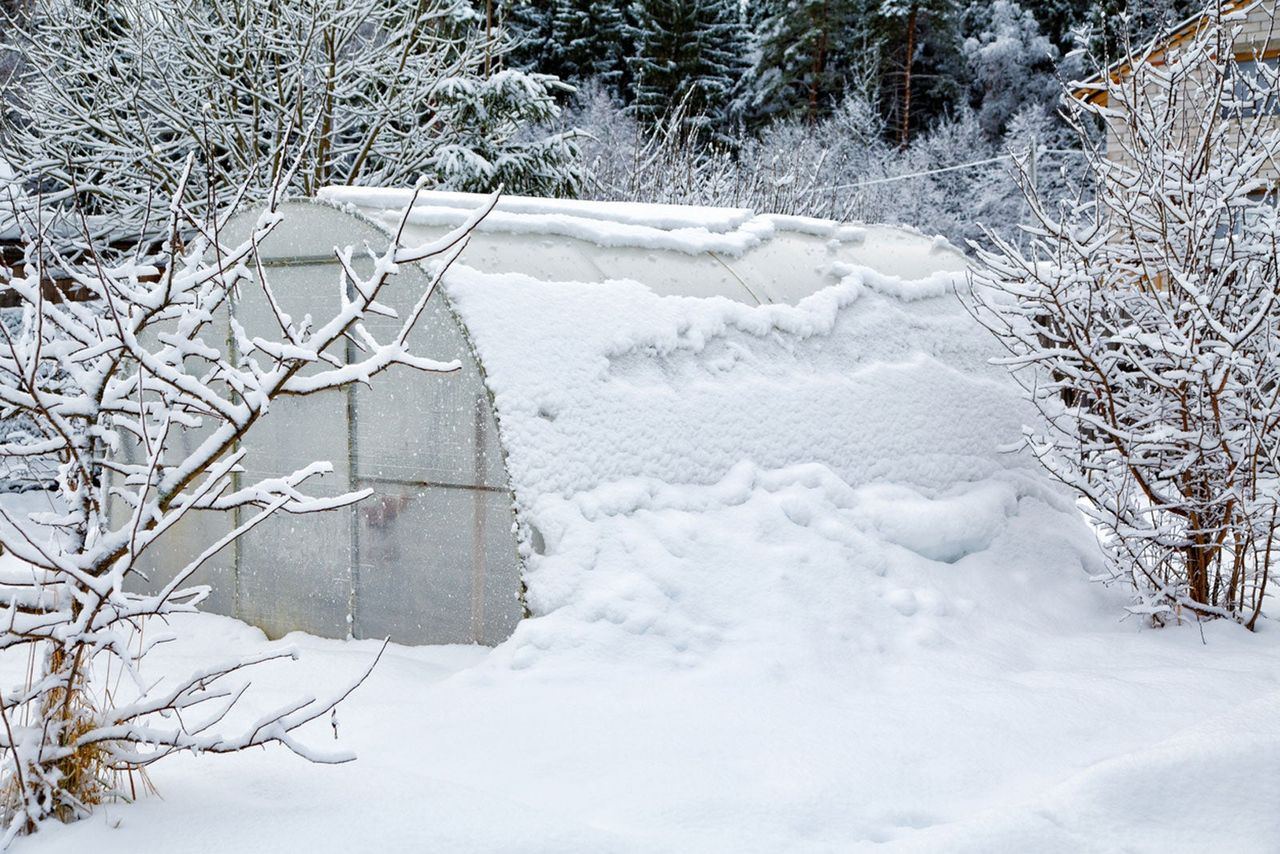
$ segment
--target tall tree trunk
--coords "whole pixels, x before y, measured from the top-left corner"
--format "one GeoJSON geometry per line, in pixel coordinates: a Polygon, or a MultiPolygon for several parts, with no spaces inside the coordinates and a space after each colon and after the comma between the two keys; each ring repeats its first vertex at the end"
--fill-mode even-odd
{"type": "Polygon", "coordinates": [[[813,61],[808,89],[808,117],[810,122],[816,122],[818,117],[818,108],[820,89],[820,82],[825,71],[829,46],[829,34],[830,26],[829,3],[823,2],[820,25],[818,29],[819,35],[813,54],[813,61]]]}
{"type": "Polygon", "coordinates": [[[486,5],[485,53],[484,70],[484,75],[487,80],[492,76],[492,64],[494,13],[493,0],[487,0],[486,5]]]}
{"type": "Polygon", "coordinates": [[[900,147],[906,148],[909,143],[910,135],[910,121],[912,86],[912,70],[915,46],[915,39],[918,16],[918,3],[912,3],[907,21],[906,44],[903,84],[903,95],[899,141],[900,147]]]}

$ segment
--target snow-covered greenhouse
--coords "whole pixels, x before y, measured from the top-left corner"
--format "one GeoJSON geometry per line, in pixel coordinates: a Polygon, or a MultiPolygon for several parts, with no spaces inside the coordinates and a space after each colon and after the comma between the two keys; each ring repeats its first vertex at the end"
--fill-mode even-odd
{"type": "MultiPolygon", "coordinates": [[[[964,452],[1000,405],[983,408],[983,383],[930,382],[929,370],[863,370],[900,354],[909,363],[922,335],[955,365],[971,332],[949,297],[965,257],[945,243],[908,230],[755,214],[751,211],[503,197],[434,292],[411,345],[417,354],[462,361],[461,371],[441,375],[396,369],[369,385],[288,402],[255,428],[245,465],[253,476],[282,475],[314,460],[332,461],[332,493],[372,488],[373,496],[351,507],[303,516],[281,515],[254,529],[204,572],[214,591],[207,607],[260,626],[273,636],[297,629],[325,636],[383,637],[406,643],[499,643],[526,613],[542,607],[523,592],[525,565],[574,545],[557,542],[554,505],[602,484],[652,477],[667,483],[716,483],[745,460],[766,468],[821,462],[855,484],[877,475],[911,481],[914,467],[967,459],[975,469],[994,465],[964,452]],[[914,428],[891,436],[878,426],[896,419],[914,428]],[[924,434],[937,456],[918,446],[924,434]]],[[[332,309],[340,276],[334,247],[384,246],[413,195],[408,191],[332,188],[318,200],[287,203],[283,220],[262,247],[261,260],[283,309],[294,317],[332,309]]],[[[420,193],[407,220],[406,243],[424,242],[462,224],[487,198],[465,194],[420,193]]],[[[210,516],[178,530],[156,562],[164,565],[216,538],[229,522],[210,516]]],[[[415,266],[395,277],[390,304],[401,312],[422,292],[432,272],[415,266]]],[[[271,322],[263,299],[245,295],[236,309],[246,330],[271,322]]],[[[229,230],[247,233],[255,218],[245,213],[229,230]]]]}

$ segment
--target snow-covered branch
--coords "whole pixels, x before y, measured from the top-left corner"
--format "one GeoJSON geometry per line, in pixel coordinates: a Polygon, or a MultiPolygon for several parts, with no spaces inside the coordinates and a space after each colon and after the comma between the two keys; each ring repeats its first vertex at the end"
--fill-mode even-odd
{"type": "Polygon", "coordinates": [[[103,237],[149,248],[165,236],[165,199],[185,180],[192,189],[186,205],[227,207],[228,188],[241,187],[250,202],[263,199],[287,175],[293,189],[309,196],[330,183],[406,187],[425,175],[439,188],[485,192],[504,186],[508,191],[558,195],[578,182],[573,134],[536,132],[557,116],[555,77],[491,68],[503,44],[492,42],[466,0],[204,0],[117,0],[105,5],[63,0],[34,0],[25,14],[8,21],[7,44],[17,66],[9,87],[16,93],[0,116],[0,157],[15,167],[14,192],[47,215],[68,219],[59,242],[85,242],[73,211],[84,210],[94,246],[104,248],[103,237]],[[184,164],[194,152],[195,168],[184,178],[184,164]]]}
{"type": "Polygon", "coordinates": [[[1077,493],[1105,543],[1115,574],[1131,580],[1141,596],[1133,610],[1160,620],[1181,612],[1237,618],[1253,627],[1264,606],[1269,571],[1277,556],[1280,497],[1280,225],[1275,186],[1280,173],[1280,73],[1274,65],[1233,60],[1239,24],[1216,15],[1192,38],[1155,62],[1149,53],[1112,84],[1104,104],[1075,104],[1072,115],[1093,181],[1093,197],[1060,210],[1042,204],[1031,181],[1023,181],[1032,214],[1028,252],[992,235],[993,249],[980,252],[971,292],[973,312],[1007,348],[1006,364],[1044,418],[1025,434],[1026,445],[1052,474],[1077,493]],[[1089,143],[1095,118],[1109,131],[1106,153],[1089,143]]]}
{"type": "MultiPolygon", "coordinates": [[[[380,298],[401,265],[430,259],[442,271],[458,256],[479,216],[429,246],[404,246],[396,236],[362,276],[347,249],[334,248],[343,272],[332,282],[337,307],[329,317],[289,318],[280,308],[258,256],[261,244],[282,220],[274,191],[247,240],[228,246],[211,237],[221,229],[192,213],[181,194],[169,208],[168,233],[191,235],[185,242],[169,241],[160,257],[147,264],[89,255],[60,264],[88,300],[51,299],[43,265],[31,263],[11,274],[5,284],[19,300],[20,323],[5,328],[0,354],[0,406],[34,426],[10,436],[0,455],[56,459],[58,511],[20,514],[0,508],[0,545],[28,568],[0,581],[0,653],[28,653],[41,663],[27,683],[0,693],[0,747],[7,752],[0,772],[8,839],[50,817],[75,818],[112,793],[112,774],[141,767],[176,751],[226,752],[274,742],[319,762],[345,758],[311,752],[290,733],[329,710],[344,696],[304,698],[239,732],[218,731],[247,684],[235,678],[260,661],[238,661],[158,688],[142,679],[140,665],[151,645],[140,642],[143,621],[193,611],[209,591],[189,581],[201,566],[273,513],[317,513],[361,500],[367,492],[315,496],[308,487],[333,469],[321,461],[280,477],[246,478],[244,441],[278,398],[314,394],[370,381],[393,367],[447,374],[460,366],[413,352],[411,333],[431,294],[431,284],[388,334],[376,333],[365,319],[388,317],[380,298]],[[233,512],[229,530],[152,593],[140,575],[142,559],[191,512],[233,512]],[[277,336],[249,335],[235,319],[236,306],[254,288],[276,310],[277,336]],[[133,692],[94,693],[90,674],[103,656],[132,678],[133,692]]],[[[46,227],[32,220],[29,256],[40,257],[46,227]]]]}

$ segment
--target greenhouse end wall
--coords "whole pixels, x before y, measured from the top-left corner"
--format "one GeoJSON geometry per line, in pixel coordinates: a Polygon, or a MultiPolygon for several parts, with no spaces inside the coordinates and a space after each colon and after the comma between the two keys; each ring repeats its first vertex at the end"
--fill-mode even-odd
{"type": "MultiPolygon", "coordinates": [[[[307,397],[280,399],[247,436],[242,481],[286,475],[317,460],[331,462],[333,472],[308,483],[308,492],[324,497],[371,488],[373,495],[350,507],[307,515],[275,514],[222,552],[192,582],[212,585],[207,609],[241,618],[275,637],[297,630],[328,637],[388,637],[399,643],[497,643],[509,636],[523,612],[513,504],[490,398],[471,348],[441,289],[435,290],[409,342],[414,353],[443,361],[458,360],[462,369],[442,375],[396,367],[363,385],[307,397]]],[[[332,250],[339,246],[385,248],[388,236],[362,219],[320,204],[297,202],[283,206],[284,219],[262,245],[261,264],[282,309],[294,318],[328,316],[338,308],[342,276],[332,250]]],[[[225,514],[204,513],[185,521],[152,550],[148,576],[157,584],[226,531],[234,521],[225,514]]],[[[379,301],[405,316],[430,283],[430,275],[418,265],[402,265],[379,301]]],[[[249,337],[279,335],[262,290],[243,283],[234,313],[249,337]]],[[[245,236],[257,218],[244,215],[227,228],[227,243],[245,236]]],[[[398,327],[398,320],[372,317],[365,323],[376,336],[398,327]]]]}

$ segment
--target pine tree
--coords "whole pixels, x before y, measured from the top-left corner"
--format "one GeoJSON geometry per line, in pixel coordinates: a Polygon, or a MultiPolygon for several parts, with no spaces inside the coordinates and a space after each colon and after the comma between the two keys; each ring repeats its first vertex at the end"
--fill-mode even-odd
{"type": "MultiPolygon", "coordinates": [[[[1075,34],[1088,24],[1094,9],[1099,7],[1098,0],[1027,0],[1021,3],[1022,7],[1032,14],[1040,24],[1042,32],[1050,39],[1063,55],[1076,46],[1075,34]]],[[[974,0],[973,7],[986,6],[979,0],[974,0]]]]}
{"type": "Polygon", "coordinates": [[[549,72],[568,80],[579,82],[596,79],[609,91],[621,97],[626,64],[624,58],[629,36],[623,0],[561,0],[552,21],[553,38],[559,47],[557,61],[549,72]]]}
{"type": "Polygon", "coordinates": [[[633,6],[635,51],[628,64],[634,79],[632,110],[641,120],[654,121],[668,114],[679,104],[686,110],[688,125],[717,126],[728,110],[734,90],[742,76],[747,42],[738,0],[637,0],[633,6]]]}
{"type": "Polygon", "coordinates": [[[983,130],[993,139],[1003,134],[1014,115],[1029,105],[1044,105],[1052,102],[1060,88],[1053,74],[1058,50],[1041,31],[1038,21],[1031,12],[1012,0],[974,0],[964,14],[964,28],[967,34],[962,46],[971,80],[972,104],[983,130]]]}
{"type": "Polygon", "coordinates": [[[802,115],[812,122],[834,109],[853,80],[860,79],[868,66],[874,65],[876,52],[867,24],[870,17],[870,0],[757,0],[748,16],[756,46],[756,59],[747,76],[739,108],[751,123],[759,125],[776,119],[802,115]]]}
{"type": "Polygon", "coordinates": [[[546,8],[548,4],[537,0],[504,0],[500,8],[500,20],[509,45],[509,50],[505,58],[507,65],[525,71],[537,72],[550,65],[548,58],[553,47],[552,23],[554,8],[546,8]]]}
{"type": "Polygon", "coordinates": [[[523,70],[551,74],[574,84],[596,81],[617,100],[621,100],[625,92],[627,71],[625,57],[628,52],[630,33],[626,20],[627,0],[513,0],[505,14],[504,24],[513,43],[511,58],[515,65],[523,70]]]}
{"type": "Polygon", "coordinates": [[[957,33],[957,9],[955,0],[882,0],[877,11],[883,43],[893,46],[886,51],[882,91],[886,114],[895,130],[898,143],[903,148],[910,143],[913,131],[948,113],[948,109],[963,97],[967,77],[957,33]]]}

